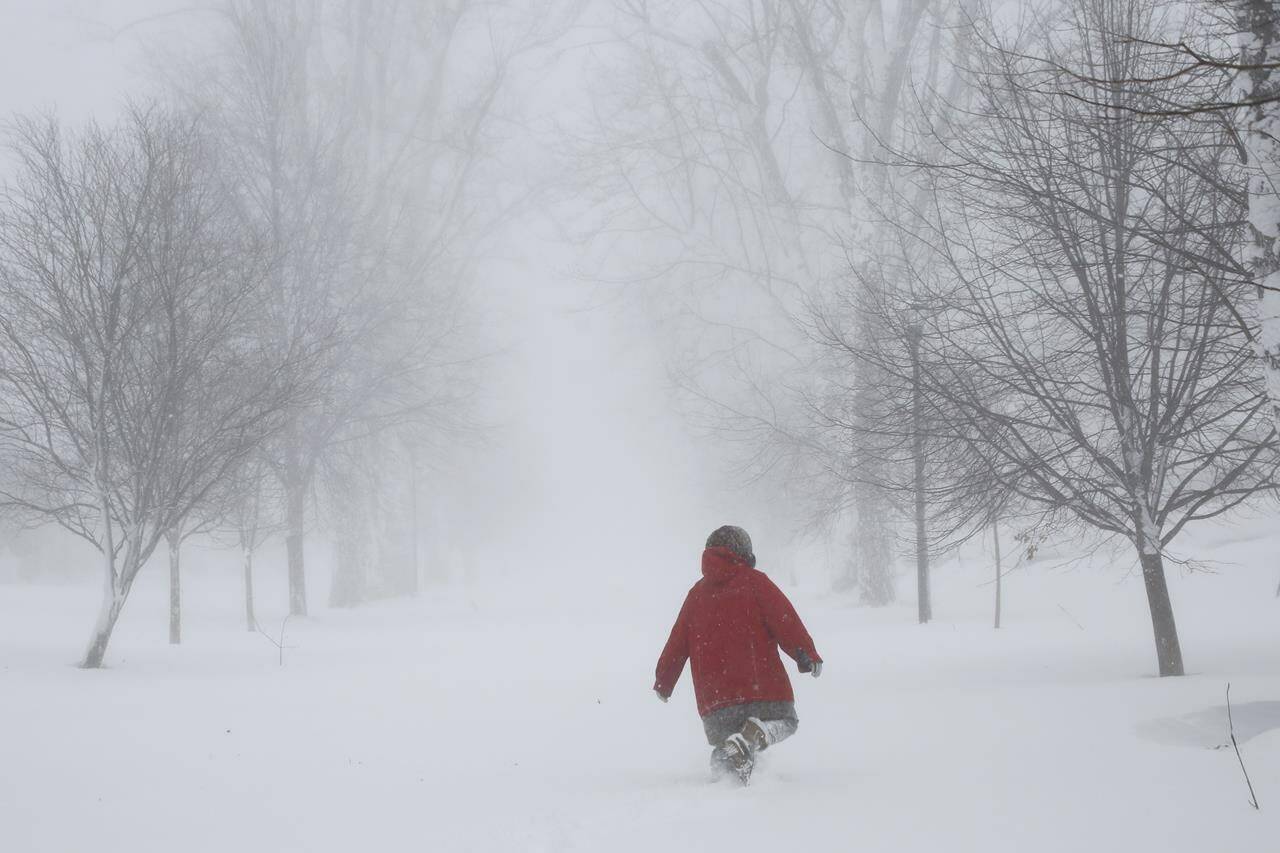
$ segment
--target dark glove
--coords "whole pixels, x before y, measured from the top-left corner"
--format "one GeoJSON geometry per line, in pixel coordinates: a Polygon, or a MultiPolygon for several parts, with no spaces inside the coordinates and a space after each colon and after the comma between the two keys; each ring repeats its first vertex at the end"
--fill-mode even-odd
{"type": "Polygon", "coordinates": [[[807,673],[816,678],[820,676],[822,665],[822,661],[813,661],[805,650],[801,649],[796,652],[795,656],[798,666],[799,673],[807,673]]]}

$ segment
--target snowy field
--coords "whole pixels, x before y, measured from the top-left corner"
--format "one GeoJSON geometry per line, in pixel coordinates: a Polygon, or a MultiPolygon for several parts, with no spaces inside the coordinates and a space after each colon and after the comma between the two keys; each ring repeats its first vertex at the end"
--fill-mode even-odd
{"type": "MultiPolygon", "coordinates": [[[[150,570],[126,610],[103,672],[74,669],[96,603],[97,585],[0,585],[0,851],[15,853],[258,851],[986,851],[1267,851],[1280,846],[1280,622],[1275,541],[1224,528],[1201,541],[1221,562],[1216,575],[1173,572],[1172,586],[1190,676],[1157,680],[1141,585],[1104,555],[1068,567],[1052,557],[1020,568],[1007,579],[1006,628],[991,630],[987,560],[976,554],[938,569],[934,625],[913,625],[911,601],[880,612],[787,586],[829,663],[820,680],[798,679],[799,735],[765,756],[750,789],[710,783],[687,672],[669,706],[651,695],[652,667],[683,591],[675,573],[612,561],[607,570],[585,565],[573,584],[529,577],[486,588],[460,586],[350,612],[326,611],[288,626],[284,666],[270,642],[243,629],[233,568],[190,572],[185,645],[167,647],[162,572],[150,570]],[[1241,745],[1262,809],[1254,812],[1227,735],[1223,698],[1229,680],[1241,745]]],[[[261,597],[283,601],[282,580],[264,571],[261,597]]]]}

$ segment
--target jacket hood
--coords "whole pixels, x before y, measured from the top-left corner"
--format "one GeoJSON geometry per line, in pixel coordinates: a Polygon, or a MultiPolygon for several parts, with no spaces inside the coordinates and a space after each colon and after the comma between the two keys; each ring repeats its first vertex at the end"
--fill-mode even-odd
{"type": "Polygon", "coordinates": [[[721,585],[727,582],[742,571],[751,567],[746,560],[733,551],[726,547],[715,547],[704,550],[702,557],[702,573],[704,578],[713,585],[721,585]]]}

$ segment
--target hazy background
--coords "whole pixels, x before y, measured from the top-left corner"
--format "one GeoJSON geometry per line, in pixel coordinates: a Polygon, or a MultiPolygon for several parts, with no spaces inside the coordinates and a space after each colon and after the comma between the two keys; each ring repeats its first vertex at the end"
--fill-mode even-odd
{"type": "MultiPolygon", "coordinates": [[[[921,389],[906,360],[921,278],[950,285],[971,268],[938,267],[912,240],[911,209],[891,209],[917,186],[890,186],[867,121],[930,154],[952,129],[989,180],[974,193],[951,187],[952,202],[988,205],[976,222],[997,232],[1020,207],[1002,189],[1004,148],[981,145],[991,122],[947,125],[976,95],[959,87],[922,106],[928,80],[952,85],[975,43],[961,19],[982,5],[923,0],[861,4],[818,0],[564,0],[577,24],[523,57],[504,86],[496,149],[477,193],[536,199],[482,241],[460,330],[462,397],[451,429],[394,439],[431,452],[418,475],[414,526],[405,525],[405,447],[374,446],[396,526],[369,523],[364,495],[344,492],[345,452],[305,500],[307,606],[296,608],[280,519],[246,574],[233,532],[188,541],[179,575],[162,542],[125,592],[98,552],[51,523],[19,532],[0,518],[0,852],[438,851],[970,851],[1020,853],[1270,851],[1280,835],[1280,635],[1274,447],[1261,454],[1250,503],[1191,528],[1166,550],[1164,569],[1188,665],[1166,673],[1161,628],[1134,540],[1054,502],[1053,483],[1124,496],[1083,446],[1038,455],[1061,431],[1014,457],[1051,484],[1018,505],[1019,470],[931,456],[938,513],[911,525],[919,437],[953,436],[904,419],[921,389]],[[785,658],[802,724],[796,737],[767,751],[748,789],[708,784],[706,744],[687,671],[666,703],[653,697],[653,670],[708,533],[725,522],[749,529],[762,567],[794,603],[825,661],[821,679],[805,677],[785,658]],[[332,604],[345,510],[375,544],[363,598],[332,604]],[[809,26],[829,51],[826,95],[797,34],[809,26]],[[726,62],[759,82],[755,115],[738,100],[726,62]],[[111,606],[129,595],[106,657],[91,658],[111,606]],[[405,532],[417,532],[417,579],[405,586],[405,532]],[[819,144],[843,133],[860,166],[819,144]],[[864,316],[878,323],[855,356],[842,345],[866,332],[864,316]],[[636,10],[658,9],[657,34],[637,24],[636,10]],[[667,113],[653,105],[669,90],[688,97],[667,113]],[[681,128],[709,154],[685,158],[681,128]],[[1255,810],[1240,770],[1246,763],[1262,809],[1255,810]],[[774,14],[760,29],[743,9],[774,14]]],[[[212,10],[184,0],[0,0],[0,126],[12,116],[50,111],[72,128],[118,115],[129,99],[172,95],[171,80],[213,35],[212,10]]],[[[1255,331],[1257,293],[1247,275],[1222,274],[1246,320],[1211,327],[1241,383],[1259,382],[1258,358],[1240,356],[1239,331],[1255,331]]],[[[1055,139],[1117,125],[1008,76],[971,74],[970,90],[994,80],[1060,121],[1055,139]]],[[[1069,145],[1045,146],[1068,190],[1108,194],[1111,176],[1069,145]]],[[[1034,365],[1090,419],[1100,367],[1072,376],[1047,357],[1034,365]]],[[[1160,0],[1075,0],[1046,8],[1122,13],[1165,8],[1160,0]]],[[[950,369],[987,369],[941,355],[984,356],[961,332],[929,342],[950,369]]],[[[1114,32],[1070,25],[1048,16],[1052,36],[1113,47],[1114,32]]],[[[1024,259],[986,295],[1004,296],[1046,269],[1024,259]]],[[[1029,322],[1068,340],[1090,323],[1030,312],[1029,322]]],[[[1240,178],[1230,150],[1209,147],[1222,185],[1240,178]]],[[[531,5],[475,0],[474,10],[503,9],[502,30],[531,5]]],[[[431,270],[424,301],[446,288],[451,258],[431,270]]],[[[1001,423],[972,398],[956,418],[1001,423]]],[[[1089,439],[1120,457],[1115,423],[1089,439]]],[[[1188,300],[1207,291],[1176,263],[1188,300]]],[[[1035,135],[1007,115],[998,124],[1013,138],[1035,135]]],[[[1198,227],[1219,235],[1214,198],[1198,227]]],[[[0,179],[14,174],[10,151],[0,144],[0,179]]],[[[995,313],[992,335],[1024,317],[995,313]]],[[[260,451],[282,470],[274,435],[260,451]]],[[[331,5],[367,12],[383,0],[331,5]]],[[[1087,223],[1073,236],[1097,251],[1087,223]]],[[[1145,316],[1179,316],[1168,301],[1145,316]]],[[[417,42],[395,29],[394,51],[417,42]]],[[[217,525],[243,519],[220,507],[217,525]]],[[[1009,58],[987,44],[986,63],[1009,58]]]]}
{"type": "MultiPolygon", "coordinates": [[[[477,277],[469,334],[484,357],[474,417],[485,429],[450,450],[437,473],[447,483],[437,504],[427,507],[425,575],[477,579],[534,572],[544,581],[587,581],[618,588],[647,582],[641,573],[692,577],[702,538],[724,522],[759,531],[770,515],[725,470],[728,454],[691,428],[676,409],[661,336],[644,302],[623,286],[593,282],[548,210],[524,215],[501,236],[477,277]]],[[[108,2],[0,0],[0,116],[48,110],[72,123],[112,117],[129,98],[146,97],[171,36],[196,45],[211,13],[189,3],[140,0],[108,2]]],[[[571,126],[585,105],[580,76],[582,52],[593,38],[586,25],[559,50],[537,60],[537,73],[513,88],[533,118],[527,166],[543,172],[570,167],[538,142],[553,123],[571,126]]],[[[825,568],[796,557],[788,523],[774,519],[756,549],[770,565],[821,579],[825,568]]],[[[61,560],[85,559],[85,575],[97,569],[91,552],[66,542],[71,551],[53,549],[43,570],[62,573],[61,560]]],[[[318,541],[307,544],[313,565],[326,565],[325,545],[318,541]]],[[[561,216],[574,207],[561,191],[556,202],[561,216]]],[[[192,560],[197,569],[209,560],[197,547],[192,560]]],[[[325,577],[315,578],[316,597],[325,594],[325,577]]],[[[278,569],[269,557],[261,565],[268,574],[278,569]]]]}

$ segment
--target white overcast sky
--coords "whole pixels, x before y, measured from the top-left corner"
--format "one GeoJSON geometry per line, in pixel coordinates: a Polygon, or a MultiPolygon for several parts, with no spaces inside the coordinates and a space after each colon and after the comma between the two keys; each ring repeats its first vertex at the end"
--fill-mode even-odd
{"type": "Polygon", "coordinates": [[[142,37],[175,20],[167,15],[185,7],[177,0],[0,0],[0,114],[7,116],[20,111],[53,109],[70,120],[111,111],[120,104],[130,83],[143,72],[142,37]]]}

